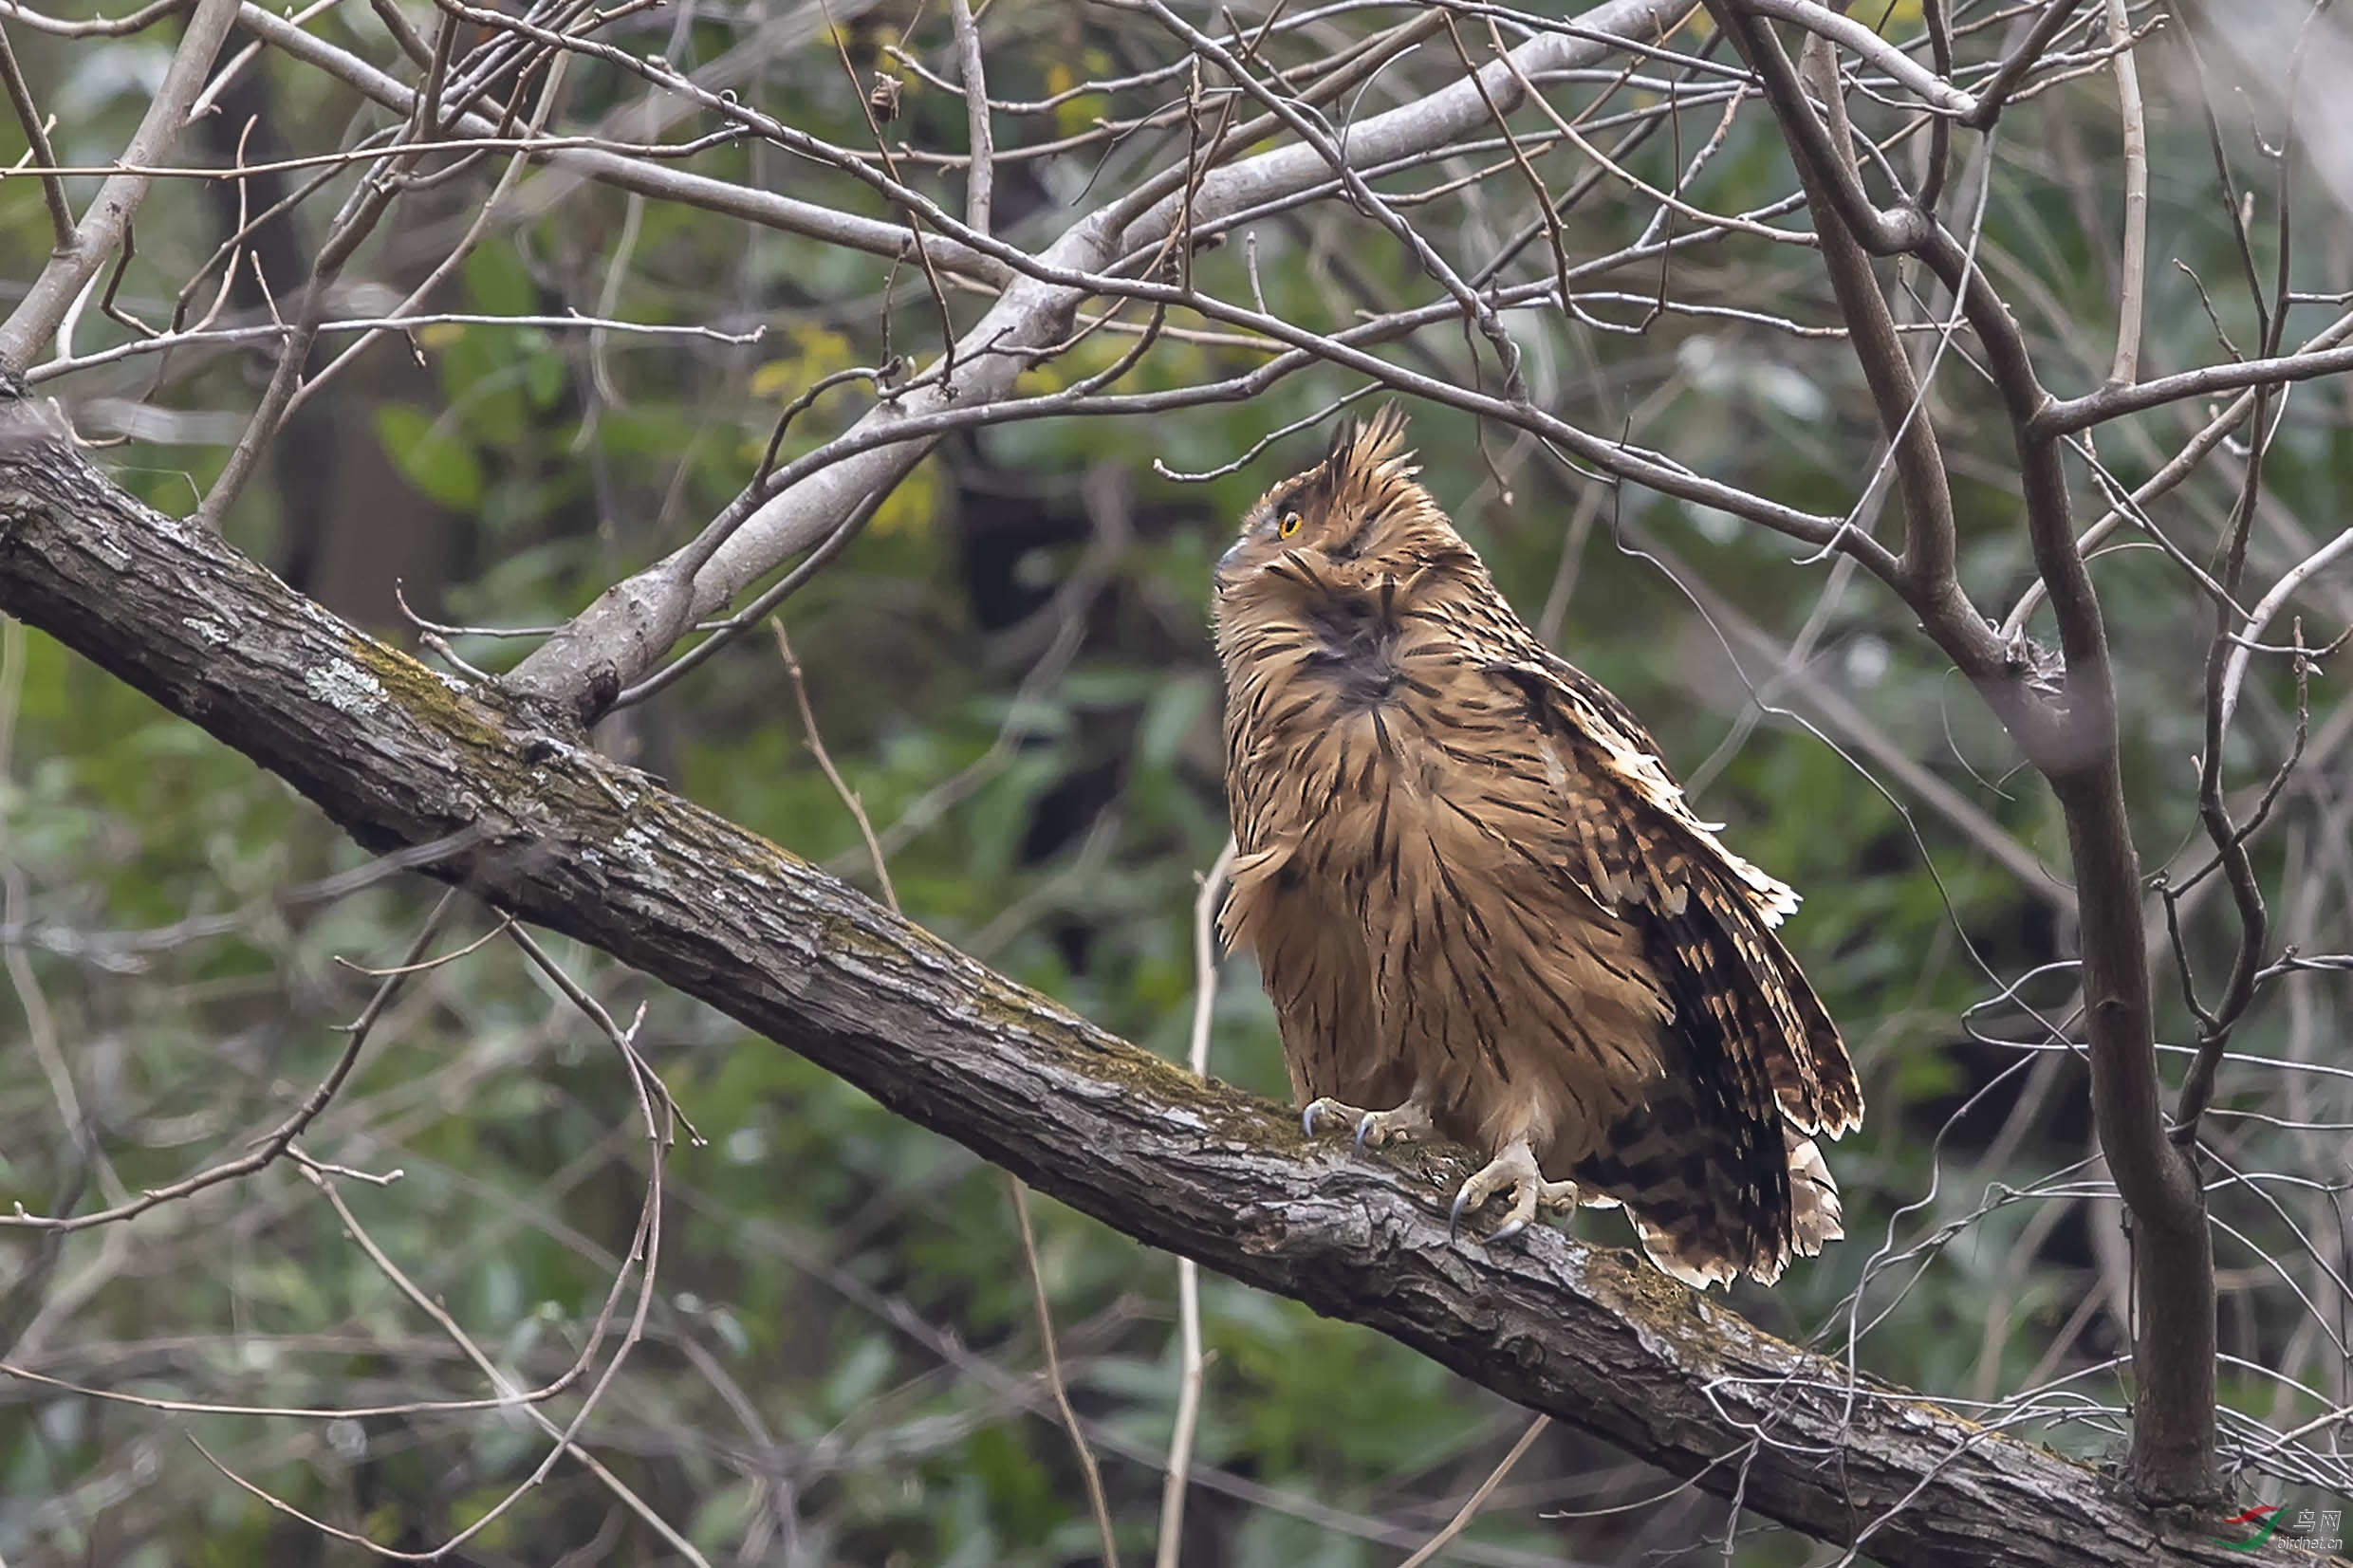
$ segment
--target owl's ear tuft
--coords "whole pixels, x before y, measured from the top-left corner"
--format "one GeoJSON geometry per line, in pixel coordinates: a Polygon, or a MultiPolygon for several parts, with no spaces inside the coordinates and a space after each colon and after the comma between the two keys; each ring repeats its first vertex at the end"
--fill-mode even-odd
{"type": "Polygon", "coordinates": [[[1335,433],[1325,462],[1336,490],[1371,490],[1408,478],[1418,470],[1403,445],[1409,417],[1398,403],[1383,404],[1368,420],[1344,422],[1335,433]]]}

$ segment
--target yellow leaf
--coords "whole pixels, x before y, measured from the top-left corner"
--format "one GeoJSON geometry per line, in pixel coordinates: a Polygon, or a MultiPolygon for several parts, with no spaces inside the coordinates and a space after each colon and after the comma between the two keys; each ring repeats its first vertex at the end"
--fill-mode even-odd
{"type": "Polygon", "coordinates": [[[813,323],[799,323],[787,329],[786,336],[800,353],[764,362],[751,374],[749,390],[757,397],[786,402],[804,394],[824,377],[852,365],[854,349],[845,335],[813,323]]]}
{"type": "Polygon", "coordinates": [[[1092,128],[1108,110],[1109,101],[1107,94],[1086,93],[1059,104],[1055,111],[1058,133],[1065,137],[1078,136],[1092,128]]]}

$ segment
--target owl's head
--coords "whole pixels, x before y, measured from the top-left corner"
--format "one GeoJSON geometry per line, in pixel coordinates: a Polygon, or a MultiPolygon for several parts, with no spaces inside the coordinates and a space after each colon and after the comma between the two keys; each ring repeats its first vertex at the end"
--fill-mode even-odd
{"type": "Polygon", "coordinates": [[[1245,590],[1270,567],[1295,558],[1312,565],[1356,563],[1401,574],[1468,549],[1427,490],[1414,479],[1418,470],[1404,444],[1406,415],[1392,403],[1366,421],[1343,423],[1320,463],[1273,486],[1245,516],[1238,537],[1217,563],[1216,588],[1221,597],[1245,590]]]}

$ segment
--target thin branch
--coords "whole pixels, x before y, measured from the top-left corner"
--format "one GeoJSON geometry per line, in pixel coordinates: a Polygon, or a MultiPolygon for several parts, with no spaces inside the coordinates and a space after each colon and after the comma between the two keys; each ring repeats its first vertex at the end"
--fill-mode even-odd
{"type": "Polygon", "coordinates": [[[445,893],[429,914],[398,965],[383,974],[382,982],[348,1029],[348,1040],[326,1074],[303,1102],[273,1130],[259,1139],[248,1153],[165,1186],[145,1190],[137,1198],[90,1214],[50,1217],[28,1215],[20,1203],[10,1214],[0,1215],[0,1227],[72,1231],[126,1221],[162,1205],[182,1200],[209,1188],[260,1171],[285,1154],[335,1097],[356,1065],[372,1029],[442,930],[458,896],[454,890],[445,893]]]}
{"type": "Polygon", "coordinates": [[[826,779],[852,816],[867,851],[883,903],[895,913],[901,911],[886,858],[862,801],[846,783],[832,761],[816,722],[802,668],[793,652],[781,618],[771,618],[769,622],[780,655],[792,686],[806,742],[826,779]]]}
{"type": "MultiPolygon", "coordinates": [[[[508,159],[502,174],[473,213],[466,231],[388,316],[401,327],[434,291],[458,271],[481,242],[528,163],[528,155],[519,151],[508,159]]],[[[371,328],[314,375],[305,378],[287,404],[280,423],[291,416],[387,332],[396,327],[371,328]]],[[[526,142],[535,138],[560,97],[565,64],[560,58],[550,70],[532,120],[522,134],[526,142]]],[[[599,312],[600,316],[610,315],[609,308],[599,312]]]]}
{"type": "MultiPolygon", "coordinates": [[[[1826,271],[1895,462],[1904,510],[1904,549],[1898,565],[1899,588],[1932,626],[1955,619],[1950,605],[1958,595],[1955,572],[1957,527],[1941,444],[1924,411],[1926,392],[1895,328],[1894,316],[1873,274],[1864,249],[1844,224],[1819,172],[1802,157],[1797,162],[1815,220],[1826,271]]],[[[1826,151],[1851,179],[1855,177],[1836,61],[1826,43],[1809,42],[1802,58],[1811,87],[1829,111],[1826,151]]],[[[1813,120],[1812,111],[1800,102],[1786,111],[1813,120]]]]}
{"type": "Polygon", "coordinates": [[[949,0],[949,9],[958,50],[968,118],[971,161],[967,175],[966,221],[969,227],[984,235],[991,232],[994,146],[981,46],[970,0],[949,0]]]}
{"type": "Polygon", "coordinates": [[[1070,1403],[1059,1356],[1050,1306],[1045,1286],[1027,1200],[1028,1188],[1019,1176],[1009,1171],[1004,1172],[1005,1186],[1018,1222],[1019,1234],[1029,1279],[1047,1377],[1057,1409],[1081,1468],[1087,1496],[1097,1527],[1103,1568],[1117,1568],[1120,1560],[1102,1477],[1079,1419],[1070,1403]]]}
{"type": "Polygon", "coordinates": [[[2138,379],[2146,267],[2148,189],[2148,149],[2146,118],[2131,40],[2131,26],[2126,0],[2103,0],[2110,41],[2117,50],[2113,64],[2118,87],[2123,164],[2123,216],[2117,338],[2109,380],[2112,385],[2128,385],[2138,379]]]}
{"type": "Polygon", "coordinates": [[[2353,552],[2353,528],[2346,529],[2283,574],[2271,589],[2249,610],[2244,625],[2238,629],[2233,649],[2225,669],[2220,708],[2221,728],[2227,732],[2236,710],[2253,648],[2272,619],[2310,580],[2353,552]]]}
{"type": "Polygon", "coordinates": [[[2003,60],[1998,69],[1979,92],[1976,112],[1963,118],[1962,122],[1978,131],[1990,131],[2015,89],[2041,61],[2051,43],[2071,19],[2083,0],[2050,0],[2016,50],[2003,60]]]}
{"type": "Polygon", "coordinates": [[[1868,25],[1810,0],[1742,0],[1743,9],[1756,14],[1774,17],[1792,23],[1830,44],[1845,47],[1888,75],[1936,113],[1973,121],[1983,113],[1978,99],[1917,63],[1904,49],[1885,40],[1868,25]]]}
{"type": "MultiPolygon", "coordinates": [[[[2177,487],[2245,421],[2253,405],[2254,390],[2246,390],[2207,421],[2179,451],[2130,494],[2131,507],[2113,507],[2078,537],[2077,548],[2088,555],[2116,528],[2133,519],[2134,513],[2177,487]]],[[[2027,588],[2001,625],[2000,636],[2006,643],[2016,640],[2046,597],[2045,584],[2038,579],[2027,588]]],[[[2353,313],[2341,316],[2306,343],[2300,352],[2330,347],[2353,338],[2353,313]]]]}
{"type": "Polygon", "coordinates": [[[0,27],[0,76],[27,139],[33,165],[42,171],[40,178],[58,250],[69,249],[75,240],[75,224],[46,129],[4,28],[0,27]]]}
{"type": "MultiPolygon", "coordinates": [[[[1505,398],[1514,404],[1526,402],[1520,349],[1504,327],[1491,302],[1462,278],[1418,231],[1362,178],[1345,148],[1314,120],[1262,83],[1247,65],[1213,38],[1193,27],[1160,0],[1135,0],[1196,52],[1216,63],[1223,71],[1317,152],[1340,179],[1357,206],[1386,227],[1414,256],[1422,269],[1437,282],[1476,323],[1493,349],[1502,370],[1505,398]]],[[[1494,113],[1494,99],[1481,73],[1472,72],[1466,79],[1478,93],[1482,108],[1494,113]]]]}
{"type": "Polygon", "coordinates": [[[2029,432],[2035,439],[2050,439],[2172,402],[2243,388],[2274,387],[2353,371],[2353,344],[2207,366],[2125,386],[2105,387],[2071,399],[2050,401],[2032,417],[2029,432]]]}
{"type": "MultiPolygon", "coordinates": [[[[329,292],[346,264],[404,191],[401,179],[429,150],[438,82],[457,28],[446,17],[436,39],[435,64],[427,92],[416,97],[405,155],[373,175],[353,193],[316,256],[297,323],[280,343],[271,377],[246,427],[194,516],[197,525],[216,530],[256,470],[262,455],[304,397],[304,374],[324,315],[329,292]]],[[[568,58],[558,55],[548,68],[529,129],[533,135],[541,128],[559,96],[568,58]]],[[[475,236],[522,164],[519,155],[473,225],[475,236]]],[[[321,373],[324,377],[363,350],[376,335],[371,332],[321,373]]],[[[410,309],[447,272],[447,261],[402,305],[410,309]]]]}
{"type": "MultiPolygon", "coordinates": [[[[898,258],[910,252],[911,240],[905,225],[875,219],[683,171],[657,166],[636,157],[591,148],[553,153],[552,165],[627,192],[676,202],[884,258],[898,258]]],[[[319,69],[398,115],[412,114],[417,94],[414,90],[358,57],[295,27],[252,0],[240,0],[236,23],[290,57],[319,69]]],[[[937,267],[1002,286],[1013,274],[1005,263],[936,237],[929,242],[933,261],[937,267]]],[[[501,126],[491,116],[469,111],[444,128],[450,132],[476,138],[499,138],[501,126]]]]}
{"type": "MultiPolygon", "coordinates": [[[[711,1568],[707,1559],[656,1510],[576,1440],[576,1434],[595,1402],[592,1393],[567,1426],[560,1427],[533,1403],[516,1407],[556,1445],[541,1471],[558,1456],[568,1454],[667,1544],[696,1568],[711,1568]]],[[[346,1232],[398,1290],[446,1333],[484,1377],[499,1387],[508,1382],[495,1364],[439,1301],[415,1284],[381,1248],[354,1216],[332,1182],[306,1169],[313,1182],[336,1212],[346,1232]]],[[[396,1553],[315,1519],[306,1521],[325,1534],[366,1546],[378,1555],[411,1560],[435,1560],[491,1522],[499,1510],[493,1508],[439,1550],[427,1553],[396,1553]]],[[[239,1481],[273,1505],[292,1513],[276,1500],[239,1481]]],[[[618,1355],[604,1374],[607,1381],[621,1363],[618,1355]]],[[[528,1486],[510,1495],[520,1498],[528,1486]]]]}
{"type": "Polygon", "coordinates": [[[151,0],[128,17],[114,20],[99,19],[68,23],[10,0],[0,0],[0,15],[18,20],[50,36],[70,38],[88,37],[124,37],[143,30],[165,18],[186,9],[189,0],[151,0]]]}
{"type": "MultiPolygon", "coordinates": [[[[1162,1494],[1155,1568],[1178,1568],[1185,1503],[1205,1372],[1201,1333],[1197,1263],[1189,1257],[1178,1258],[1180,1379],[1162,1494]]],[[[1239,846],[1231,834],[1203,878],[1195,903],[1193,921],[1195,988],[1188,1055],[1189,1066],[1196,1077],[1206,1079],[1218,977],[1215,911],[1239,846]]]]}
{"type": "MultiPolygon", "coordinates": [[[[1046,1370],[1056,1407],[1077,1456],[1102,1548],[1104,1568],[1118,1568],[1115,1537],[1103,1485],[1081,1424],[1070,1404],[1027,1201],[1027,1190],[1018,1176],[1005,1172],[1005,1187],[1017,1225],[1041,1335],[1046,1370]]],[[[814,717],[802,667],[792,651],[780,617],[769,623],[793,688],[806,739],[826,779],[856,821],[885,904],[896,915],[900,910],[883,850],[862,802],[834,766],[814,717]]]]}
{"type": "Polygon", "coordinates": [[[1548,1416],[1539,1415],[1529,1427],[1508,1453],[1439,1532],[1398,1566],[1400,1568],[1423,1568],[1468,1527],[1479,1510],[1551,1423],[1548,1416]]]}
{"type": "MultiPolygon", "coordinates": [[[[31,363],[36,346],[52,337],[71,307],[123,241],[132,217],[153,183],[148,175],[121,172],[109,177],[89,205],[68,242],[53,254],[0,328],[0,366],[20,369],[31,363]]],[[[179,45],[139,125],[122,152],[122,161],[133,166],[158,163],[177,139],[232,25],[239,15],[240,0],[196,0],[179,45]]]]}
{"type": "MultiPolygon", "coordinates": [[[[732,333],[699,323],[656,323],[578,314],[510,316],[465,312],[433,312],[321,322],[318,336],[412,330],[435,325],[468,325],[617,333],[634,336],[692,338],[728,346],[744,346],[761,341],[767,334],[764,323],[746,332],[732,333]]],[[[295,328],[280,323],[238,327],[200,327],[141,339],[67,360],[47,360],[26,373],[28,383],[37,385],[64,375],[194,345],[220,346],[287,338],[295,328]]]]}

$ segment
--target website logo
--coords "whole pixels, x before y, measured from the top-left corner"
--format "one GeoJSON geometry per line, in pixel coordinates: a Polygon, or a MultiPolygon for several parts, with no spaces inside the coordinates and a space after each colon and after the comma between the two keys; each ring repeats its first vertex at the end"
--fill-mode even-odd
{"type": "Polygon", "coordinates": [[[2325,1554],[2342,1552],[2345,1546],[2341,1532],[2343,1510],[2302,1508],[2290,1516],[2282,1504],[2258,1504],[2222,1522],[2225,1525],[2254,1529],[2254,1533],[2244,1540],[2214,1535],[2207,1538],[2229,1550],[2246,1552],[2255,1550],[2277,1537],[2280,1542],[2325,1554]]]}
{"type": "Polygon", "coordinates": [[[2266,1504],[2250,1508],[2241,1514],[2222,1522],[2231,1525],[2261,1525],[2256,1534],[2245,1540],[2234,1540],[2223,1537],[2209,1537],[2228,1549],[2238,1551],[2252,1551],[2262,1546],[2270,1539],[2277,1527],[2282,1504],[2266,1504]]]}

